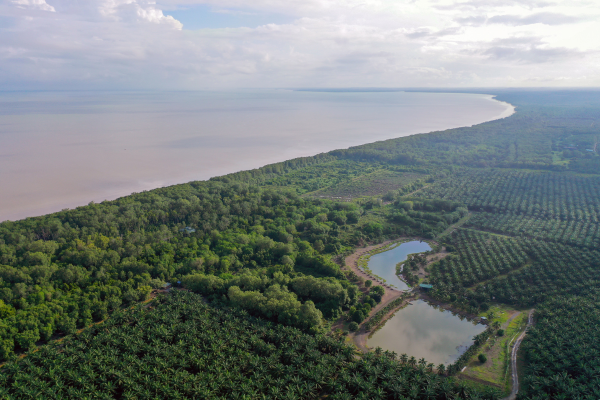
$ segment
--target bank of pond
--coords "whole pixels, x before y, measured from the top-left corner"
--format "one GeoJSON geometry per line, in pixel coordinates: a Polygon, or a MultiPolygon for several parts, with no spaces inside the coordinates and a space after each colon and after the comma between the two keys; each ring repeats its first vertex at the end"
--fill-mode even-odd
{"type": "Polygon", "coordinates": [[[405,354],[419,358],[424,358],[428,361],[437,365],[442,364],[449,365],[455,362],[474,342],[474,337],[486,330],[486,325],[470,321],[461,316],[439,307],[430,304],[423,300],[417,300],[395,313],[383,326],[372,334],[368,341],[368,346],[373,348],[380,347],[385,350],[393,351],[399,354],[405,354]]]}
{"type": "MultiPolygon", "coordinates": [[[[474,342],[474,337],[486,330],[486,326],[429,303],[423,300],[415,300],[405,307],[399,310],[370,336],[367,343],[369,347],[374,348],[378,347],[417,358],[424,358],[430,363],[449,365],[455,362],[474,342]]],[[[420,241],[409,241],[393,247],[388,250],[372,255],[368,261],[367,268],[373,274],[384,279],[386,283],[400,290],[410,290],[409,286],[396,275],[396,265],[407,260],[409,255],[425,252],[431,250],[428,243],[420,241]]]]}
{"type": "Polygon", "coordinates": [[[385,283],[399,290],[411,290],[406,282],[399,278],[396,272],[396,265],[401,262],[406,261],[409,255],[429,251],[431,250],[430,245],[425,242],[416,240],[407,242],[392,247],[388,250],[370,256],[367,265],[368,271],[377,276],[385,280],[385,283]]]}

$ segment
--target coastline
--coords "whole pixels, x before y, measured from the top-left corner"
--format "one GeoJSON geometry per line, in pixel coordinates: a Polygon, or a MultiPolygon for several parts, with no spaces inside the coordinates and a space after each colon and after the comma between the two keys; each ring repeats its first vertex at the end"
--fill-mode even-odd
{"type": "MultiPolygon", "coordinates": [[[[80,155],[74,165],[87,164],[94,172],[90,175],[84,167],[66,175],[60,170],[49,170],[53,175],[64,177],[49,185],[49,179],[44,179],[41,186],[31,177],[37,174],[21,172],[17,175],[8,177],[2,182],[5,187],[11,187],[0,206],[0,222],[7,220],[12,221],[49,214],[68,208],[73,208],[93,202],[111,201],[131,194],[189,182],[206,180],[213,176],[220,176],[302,157],[309,157],[339,149],[363,145],[379,141],[473,126],[507,117],[514,113],[514,107],[508,103],[494,99],[494,95],[474,93],[468,95],[503,104],[504,111],[473,124],[469,122],[459,123],[460,118],[446,121],[451,126],[445,127],[429,122],[423,122],[420,127],[412,121],[393,133],[384,133],[372,136],[366,129],[363,135],[351,135],[342,140],[341,136],[334,140],[325,135],[323,141],[305,140],[285,146],[276,142],[277,149],[259,151],[253,158],[245,159],[238,154],[241,150],[228,149],[227,163],[222,165],[211,164],[207,161],[199,165],[183,157],[174,158],[169,167],[175,173],[161,173],[154,176],[152,172],[152,160],[146,159],[141,163],[135,148],[119,148],[119,157],[126,157],[113,167],[114,171],[108,170],[100,172],[104,167],[100,158],[96,159],[80,155]],[[147,170],[144,176],[136,176],[136,171],[128,172],[127,163],[131,164],[134,170],[147,170]],[[38,190],[44,191],[44,196],[39,196],[38,190]]],[[[256,141],[261,142],[265,138],[246,136],[241,144],[251,146],[253,151],[243,151],[239,154],[254,152],[256,141]]],[[[114,147],[120,147],[121,143],[103,142],[99,145],[105,150],[114,151],[114,147]]],[[[23,153],[23,149],[17,147],[5,150],[30,158],[33,154],[23,153]]],[[[193,148],[185,148],[186,142],[177,145],[182,154],[192,153],[193,148]]],[[[429,94],[465,95],[465,93],[423,92],[410,93],[429,94]]],[[[19,170],[19,164],[13,166],[13,161],[6,160],[4,166],[19,170]]],[[[117,133],[109,130],[107,139],[114,140],[117,133]]],[[[158,158],[162,157],[163,149],[158,148],[154,151],[158,158]]],[[[64,166],[71,162],[68,158],[60,161],[64,166]]],[[[80,145],[66,142],[58,145],[63,146],[80,145]]],[[[39,174],[38,182],[45,174],[39,174]]],[[[392,126],[395,121],[387,121],[392,126]]],[[[383,104],[387,107],[395,104],[383,104]]],[[[476,118],[471,116],[465,120],[476,118]]],[[[54,157],[61,156],[57,153],[54,157]]]]}

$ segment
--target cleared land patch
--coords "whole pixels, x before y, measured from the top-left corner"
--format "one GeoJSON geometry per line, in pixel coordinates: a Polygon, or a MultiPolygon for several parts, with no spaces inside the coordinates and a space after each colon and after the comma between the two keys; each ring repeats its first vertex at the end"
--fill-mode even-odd
{"type": "Polygon", "coordinates": [[[390,191],[399,189],[412,184],[426,177],[427,175],[418,173],[404,172],[398,172],[386,170],[380,170],[348,180],[340,182],[325,188],[316,191],[310,194],[312,197],[345,198],[353,198],[367,196],[375,196],[382,195],[390,191]]]}
{"type": "Polygon", "coordinates": [[[507,393],[511,390],[511,381],[510,359],[512,347],[510,343],[515,344],[513,338],[521,333],[527,322],[527,312],[514,310],[504,306],[493,306],[488,313],[493,315],[492,323],[497,322],[504,331],[504,336],[493,336],[482,346],[481,351],[474,355],[469,361],[465,370],[459,374],[459,377],[476,381],[492,385],[500,388],[507,393]],[[487,361],[482,364],[478,359],[478,354],[485,354],[487,361]]]}

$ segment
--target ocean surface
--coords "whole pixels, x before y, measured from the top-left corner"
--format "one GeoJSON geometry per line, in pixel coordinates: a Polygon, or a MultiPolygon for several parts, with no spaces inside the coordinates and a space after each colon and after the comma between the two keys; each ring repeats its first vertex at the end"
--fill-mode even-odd
{"type": "Polygon", "coordinates": [[[508,116],[513,113],[513,106],[494,100],[492,96],[473,94],[391,92],[319,92],[284,90],[251,90],[230,92],[1,92],[0,98],[0,221],[19,219],[115,198],[136,192],[258,167],[271,163],[386,139],[476,124],[508,116]]]}

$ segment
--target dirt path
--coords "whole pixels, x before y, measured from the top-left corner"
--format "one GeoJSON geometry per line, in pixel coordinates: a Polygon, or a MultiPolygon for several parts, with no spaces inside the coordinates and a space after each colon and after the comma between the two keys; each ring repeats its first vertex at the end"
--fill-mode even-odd
{"type": "MultiPolygon", "coordinates": [[[[371,332],[364,329],[364,323],[368,321],[376,312],[380,310],[394,300],[401,296],[399,295],[391,299],[385,303],[381,303],[373,310],[377,310],[373,313],[371,313],[369,319],[366,319],[361,326],[361,328],[351,337],[354,343],[358,348],[361,352],[365,353],[369,351],[369,349],[367,346],[367,340],[371,332]]],[[[400,308],[405,306],[409,302],[414,298],[409,298],[404,301],[397,307],[392,310],[383,317],[381,323],[385,321],[400,308]]]]}
{"type": "Polygon", "coordinates": [[[466,223],[472,216],[473,215],[472,213],[468,213],[467,215],[455,223],[451,225],[443,232],[436,237],[438,240],[443,237],[450,234],[455,230],[466,223]]]}
{"type": "Polygon", "coordinates": [[[357,275],[373,282],[372,286],[382,286],[385,292],[380,303],[375,307],[371,311],[361,326],[361,328],[354,335],[350,336],[358,348],[363,352],[367,352],[366,342],[369,334],[363,327],[365,322],[369,320],[372,316],[402,295],[403,291],[396,289],[376,280],[375,278],[358,268],[358,259],[370,251],[390,244],[398,240],[389,240],[379,244],[369,246],[359,249],[345,259],[345,265],[353,271],[357,275]]]}
{"type": "Polygon", "coordinates": [[[398,240],[389,240],[376,245],[373,245],[359,249],[345,259],[345,265],[353,271],[357,275],[373,282],[371,286],[383,286],[385,292],[379,305],[373,309],[369,315],[373,315],[376,310],[382,309],[381,305],[387,303],[402,294],[402,291],[393,288],[380,282],[374,277],[361,270],[358,267],[358,259],[370,251],[390,244],[398,240]]]}
{"type": "Polygon", "coordinates": [[[517,311],[511,315],[507,321],[503,324],[501,328],[506,330],[512,321],[513,320],[522,313],[519,311],[517,311]]]}
{"type": "Polygon", "coordinates": [[[519,389],[518,377],[517,364],[517,356],[519,347],[529,328],[532,324],[534,308],[529,313],[527,326],[521,334],[515,343],[512,350],[511,357],[512,380],[513,380],[512,390],[509,396],[502,400],[515,400],[519,389]]]}

